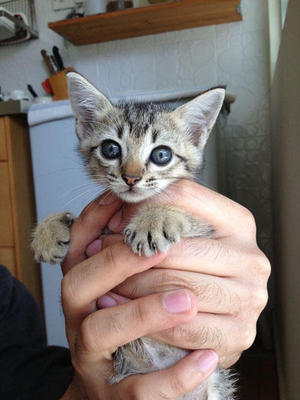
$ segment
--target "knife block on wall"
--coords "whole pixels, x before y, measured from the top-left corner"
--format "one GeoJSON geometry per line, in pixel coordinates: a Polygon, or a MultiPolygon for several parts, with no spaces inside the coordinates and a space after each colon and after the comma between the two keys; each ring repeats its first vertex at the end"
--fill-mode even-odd
{"type": "Polygon", "coordinates": [[[73,70],[71,67],[69,67],[53,75],[49,78],[50,83],[53,93],[53,100],[55,101],[60,100],[64,100],[69,98],[68,92],[67,85],[66,73],[73,70]]]}

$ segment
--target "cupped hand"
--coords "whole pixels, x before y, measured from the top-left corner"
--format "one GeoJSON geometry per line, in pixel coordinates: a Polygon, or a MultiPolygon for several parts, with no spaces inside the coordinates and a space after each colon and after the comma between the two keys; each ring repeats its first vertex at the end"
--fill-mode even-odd
{"type": "MultiPolygon", "coordinates": [[[[218,353],[221,366],[228,367],[237,361],[242,351],[251,346],[256,335],[256,322],[267,301],[267,283],[270,272],[270,264],[258,247],[256,241],[256,228],[254,218],[247,209],[219,194],[194,182],[180,181],[167,189],[167,194],[162,193],[154,199],[155,203],[171,204],[184,209],[201,220],[213,226],[215,231],[213,238],[195,238],[182,240],[169,250],[167,257],[153,268],[131,277],[119,285],[103,299],[99,300],[100,304],[107,306],[143,296],[180,288],[189,289],[197,296],[198,312],[194,319],[182,325],[155,333],[152,337],[176,346],[191,349],[213,349],[218,353]]],[[[110,230],[120,234],[140,205],[125,204],[114,216],[109,223],[110,230]]],[[[103,248],[124,239],[119,235],[101,236],[103,248]]],[[[87,248],[87,254],[94,254],[97,250],[95,243],[87,248]]]]}
{"type": "Polygon", "coordinates": [[[112,353],[120,346],[142,336],[148,336],[162,329],[167,330],[192,320],[197,313],[197,300],[195,295],[187,289],[168,291],[146,295],[131,301],[121,301],[114,307],[100,309],[98,299],[132,276],[147,270],[163,261],[167,254],[158,254],[150,258],[136,256],[122,241],[107,246],[88,259],[84,251],[101,233],[114,213],[120,208],[120,202],[112,196],[107,204],[99,203],[99,198],[91,203],[74,223],[72,228],[70,250],[62,266],[64,276],[62,282],[62,301],[66,324],[66,332],[70,348],[72,361],[75,369],[74,379],[62,399],[85,400],[126,400],[139,399],[143,400],[162,399],[175,399],[192,390],[203,382],[215,369],[218,359],[216,353],[210,350],[194,351],[175,365],[167,369],[144,375],[134,375],[126,378],[119,383],[111,385],[107,382],[112,374],[112,353]]]}

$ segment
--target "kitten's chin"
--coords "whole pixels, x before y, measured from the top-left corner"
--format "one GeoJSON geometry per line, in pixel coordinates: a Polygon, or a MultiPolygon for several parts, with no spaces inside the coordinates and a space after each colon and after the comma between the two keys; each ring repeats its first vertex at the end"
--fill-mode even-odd
{"type": "Polygon", "coordinates": [[[119,198],[124,201],[128,203],[137,203],[142,201],[148,198],[153,196],[156,193],[153,191],[154,192],[150,191],[140,193],[133,191],[128,191],[130,190],[123,192],[120,193],[116,193],[119,198]]]}

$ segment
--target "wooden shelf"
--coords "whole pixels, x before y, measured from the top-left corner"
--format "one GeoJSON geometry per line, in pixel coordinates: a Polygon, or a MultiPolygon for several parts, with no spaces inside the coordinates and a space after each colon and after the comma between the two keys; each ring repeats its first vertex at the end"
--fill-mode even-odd
{"type": "Polygon", "coordinates": [[[82,45],[141,36],[165,32],[231,22],[243,20],[240,11],[240,0],[182,0],[169,3],[163,3],[146,7],[128,9],[114,12],[87,16],[81,18],[52,22],[48,24],[49,28],[53,30],[71,42],[75,45],[82,45]]]}

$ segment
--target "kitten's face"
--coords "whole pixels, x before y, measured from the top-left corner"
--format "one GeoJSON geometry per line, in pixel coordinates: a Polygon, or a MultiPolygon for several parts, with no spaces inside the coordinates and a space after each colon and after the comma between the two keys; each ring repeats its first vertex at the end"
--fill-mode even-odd
{"type": "Polygon", "coordinates": [[[180,178],[192,178],[197,167],[201,162],[201,154],[191,141],[185,139],[184,130],[179,121],[177,121],[172,114],[164,111],[159,106],[126,104],[122,106],[114,107],[94,124],[92,137],[88,140],[81,141],[80,147],[86,158],[88,169],[94,179],[117,194],[121,199],[127,202],[139,202],[163,190],[171,183],[180,178]]]}
{"type": "Polygon", "coordinates": [[[85,158],[88,171],[97,182],[106,188],[113,191],[118,197],[127,202],[139,202],[162,191],[171,183],[181,178],[192,178],[202,161],[204,146],[223,102],[224,90],[218,89],[206,93],[215,92],[215,96],[205,94],[172,112],[165,110],[159,106],[151,104],[121,104],[115,107],[99,92],[81,76],[75,73],[68,73],[68,80],[69,90],[73,111],[77,119],[77,134],[79,138],[79,148],[85,158]],[[200,97],[206,97],[199,102],[200,97]],[[198,103],[203,104],[201,108],[198,103]]]}

